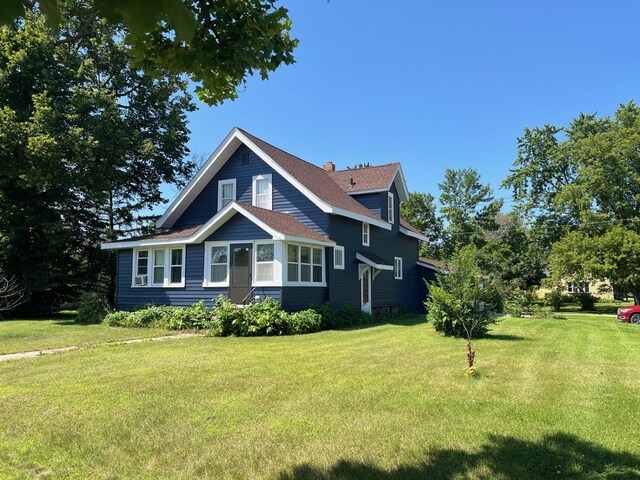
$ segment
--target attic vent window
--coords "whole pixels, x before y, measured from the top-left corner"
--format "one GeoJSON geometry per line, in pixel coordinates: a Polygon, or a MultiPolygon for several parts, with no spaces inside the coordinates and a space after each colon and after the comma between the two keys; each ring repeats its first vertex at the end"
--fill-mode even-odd
{"type": "Polygon", "coordinates": [[[245,165],[249,163],[249,152],[250,151],[246,150],[242,152],[241,153],[241,164],[244,165],[245,165]]]}

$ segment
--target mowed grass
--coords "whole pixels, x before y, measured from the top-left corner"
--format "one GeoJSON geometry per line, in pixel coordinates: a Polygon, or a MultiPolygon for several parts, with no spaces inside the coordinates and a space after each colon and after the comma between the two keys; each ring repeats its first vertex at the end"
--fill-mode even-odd
{"type": "Polygon", "coordinates": [[[94,345],[106,342],[120,341],[129,339],[168,335],[176,332],[154,329],[112,328],[104,324],[86,325],[75,324],[73,312],[44,319],[18,319],[0,320],[0,355],[4,354],[47,349],[61,347],[94,345]]]}
{"type": "Polygon", "coordinates": [[[566,320],[505,319],[493,329],[493,337],[476,342],[479,378],[464,378],[465,354],[463,340],[441,337],[418,316],[403,323],[293,337],[269,338],[191,338],[172,341],[108,346],[0,364],[0,478],[63,478],[67,479],[166,478],[384,479],[425,478],[640,478],[640,327],[618,323],[613,316],[573,316],[566,320]]]}

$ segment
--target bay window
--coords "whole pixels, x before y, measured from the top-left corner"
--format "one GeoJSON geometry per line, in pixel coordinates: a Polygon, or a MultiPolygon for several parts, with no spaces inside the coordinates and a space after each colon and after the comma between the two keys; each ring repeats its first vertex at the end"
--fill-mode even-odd
{"type": "Polygon", "coordinates": [[[205,264],[204,281],[203,286],[228,286],[229,266],[229,244],[216,244],[208,241],[205,245],[205,264]]]}

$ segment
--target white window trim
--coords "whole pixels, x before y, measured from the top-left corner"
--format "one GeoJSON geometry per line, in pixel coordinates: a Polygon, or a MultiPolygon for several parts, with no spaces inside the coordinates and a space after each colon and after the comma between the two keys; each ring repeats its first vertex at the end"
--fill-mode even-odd
{"type": "MultiPolygon", "coordinates": [[[[269,199],[267,208],[270,210],[272,209],[273,201],[273,195],[272,174],[265,174],[263,175],[257,175],[252,177],[252,205],[257,207],[257,190],[256,185],[258,180],[268,180],[268,186],[269,184],[268,191],[269,199]]],[[[260,208],[265,208],[264,206],[260,208]]]]}
{"type": "Polygon", "coordinates": [[[336,269],[344,270],[345,268],[345,250],[344,246],[340,246],[336,245],[334,248],[333,257],[333,268],[336,269]],[[341,252],[342,254],[342,264],[338,264],[336,261],[336,252],[341,252]]]}
{"type": "Polygon", "coordinates": [[[204,243],[205,252],[204,259],[203,287],[229,287],[230,265],[230,242],[226,241],[209,241],[204,243]],[[211,247],[226,247],[227,251],[226,273],[226,277],[225,281],[219,282],[215,282],[211,281],[211,247]]]}
{"type": "Polygon", "coordinates": [[[394,257],[394,278],[397,280],[402,280],[403,278],[403,258],[401,257],[394,257]]]}
{"type": "Polygon", "coordinates": [[[258,240],[251,242],[253,243],[252,264],[252,287],[273,286],[282,286],[283,270],[283,258],[284,242],[275,240],[258,240]],[[257,281],[257,245],[270,244],[274,245],[273,277],[272,281],[257,281]]]}
{"type": "Polygon", "coordinates": [[[392,192],[388,192],[388,221],[393,224],[395,220],[395,198],[393,193],[392,192]]]}
{"type": "Polygon", "coordinates": [[[235,201],[237,192],[236,185],[236,179],[218,180],[218,198],[217,211],[220,211],[223,207],[222,203],[223,199],[222,197],[223,189],[223,185],[229,184],[233,184],[233,196],[232,200],[235,201]]]}
{"type": "Polygon", "coordinates": [[[164,247],[143,247],[133,249],[133,261],[131,285],[132,288],[177,288],[185,286],[186,262],[186,246],[184,245],[171,245],[164,247]],[[147,285],[135,285],[135,280],[137,269],[137,262],[139,251],[149,251],[147,270],[147,285]],[[182,260],[181,283],[170,283],[171,261],[171,250],[182,250],[182,260]],[[154,251],[164,250],[163,279],[163,283],[153,284],[154,257],[154,251]]]}
{"type": "MultiPolygon", "coordinates": [[[[283,262],[283,279],[287,279],[283,282],[283,286],[319,287],[326,287],[326,255],[325,257],[326,248],[322,246],[292,242],[286,242],[283,249],[285,262],[283,262]],[[311,278],[313,281],[313,249],[320,249],[322,257],[322,278],[321,282],[304,282],[300,281],[290,282],[288,279],[288,246],[290,245],[300,247],[307,247],[311,248],[311,278]]],[[[302,264],[298,260],[298,265],[302,264]]],[[[297,259],[300,260],[300,254],[297,259]]],[[[299,271],[299,279],[300,277],[300,269],[299,271]]]]}
{"type": "Polygon", "coordinates": [[[365,246],[370,246],[370,224],[363,221],[362,226],[362,245],[365,246]],[[365,237],[366,235],[366,239],[365,241],[365,237]]]}

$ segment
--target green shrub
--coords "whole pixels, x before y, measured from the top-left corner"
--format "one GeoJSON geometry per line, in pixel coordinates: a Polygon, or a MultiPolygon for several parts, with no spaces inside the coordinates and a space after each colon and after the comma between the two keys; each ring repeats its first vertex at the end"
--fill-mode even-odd
{"type": "Polygon", "coordinates": [[[309,307],[321,316],[321,330],[327,330],[337,328],[336,323],[337,319],[334,311],[330,306],[328,302],[318,305],[314,304],[309,307]]]}
{"type": "Polygon", "coordinates": [[[115,311],[110,313],[105,317],[104,322],[108,325],[112,327],[125,327],[129,326],[129,317],[131,316],[131,312],[121,311],[115,311]]]}
{"type": "Polygon", "coordinates": [[[322,316],[312,309],[301,311],[295,313],[289,314],[288,318],[289,334],[304,334],[317,332],[321,330],[322,326],[322,316]]]}
{"type": "Polygon", "coordinates": [[[544,294],[544,301],[545,305],[551,307],[553,311],[560,311],[561,307],[565,302],[565,297],[559,290],[553,290],[544,294]]]}
{"type": "Polygon", "coordinates": [[[105,298],[99,294],[91,292],[83,293],[80,299],[80,303],[75,321],[81,324],[94,324],[102,322],[111,309],[105,298]]]}
{"type": "Polygon", "coordinates": [[[581,311],[591,311],[595,310],[595,304],[598,299],[590,293],[585,293],[579,292],[581,293],[573,293],[573,297],[580,305],[581,311]]]}
{"type": "Polygon", "coordinates": [[[533,316],[535,313],[537,297],[533,289],[527,290],[518,290],[514,295],[512,300],[505,305],[505,312],[514,317],[519,318],[525,316],[533,316]]]}
{"type": "Polygon", "coordinates": [[[239,330],[239,326],[242,321],[242,313],[229,299],[222,295],[213,300],[214,305],[212,318],[211,321],[211,334],[218,336],[225,336],[236,335],[239,330]]]}

